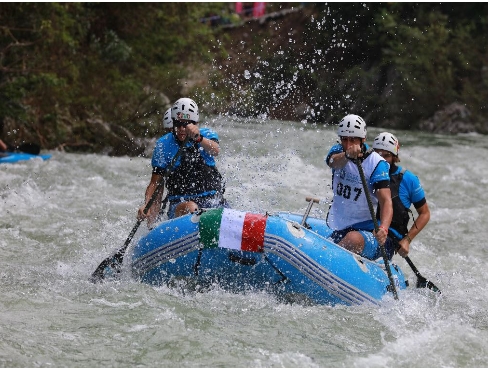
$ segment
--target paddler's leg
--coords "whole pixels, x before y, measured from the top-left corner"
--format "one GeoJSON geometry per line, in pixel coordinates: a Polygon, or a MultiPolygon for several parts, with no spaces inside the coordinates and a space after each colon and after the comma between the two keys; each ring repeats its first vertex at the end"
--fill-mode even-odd
{"type": "Polygon", "coordinates": [[[344,238],[340,240],[337,244],[352,252],[359,254],[361,254],[364,248],[364,238],[362,234],[360,232],[356,231],[351,231],[346,234],[344,238]]]}
{"type": "Polygon", "coordinates": [[[191,201],[187,201],[181,203],[176,206],[175,211],[175,217],[179,217],[186,214],[191,213],[193,213],[199,210],[198,206],[195,202],[191,201]]]}

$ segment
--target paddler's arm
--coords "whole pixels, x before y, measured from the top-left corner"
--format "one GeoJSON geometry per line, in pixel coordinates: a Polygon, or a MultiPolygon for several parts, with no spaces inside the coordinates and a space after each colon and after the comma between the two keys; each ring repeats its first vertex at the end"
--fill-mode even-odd
{"type": "Polygon", "coordinates": [[[0,151],[6,151],[8,150],[8,146],[0,139],[0,151]]]}
{"type": "Polygon", "coordinates": [[[200,142],[201,147],[208,153],[215,157],[219,155],[220,149],[219,143],[217,141],[200,136],[201,141],[200,142]]]}
{"type": "Polygon", "coordinates": [[[377,188],[376,192],[380,208],[380,217],[381,221],[379,225],[379,232],[374,232],[374,234],[380,244],[384,244],[386,240],[389,227],[391,223],[393,215],[393,211],[391,195],[391,191],[389,187],[377,188]]]}
{"type": "Polygon", "coordinates": [[[327,161],[328,166],[333,169],[340,169],[344,167],[347,164],[348,160],[346,157],[346,152],[342,152],[335,154],[331,155],[327,161]]]}
{"type": "Polygon", "coordinates": [[[187,135],[200,145],[206,152],[214,157],[218,155],[220,151],[219,142],[213,139],[209,139],[201,135],[200,131],[198,126],[194,124],[187,124],[186,129],[187,135]]]}
{"type": "Polygon", "coordinates": [[[150,227],[154,221],[155,221],[160,209],[164,186],[160,186],[160,190],[152,205],[146,214],[144,214],[144,210],[147,204],[151,198],[154,192],[160,183],[164,184],[163,183],[164,179],[163,176],[155,173],[153,173],[149,184],[146,190],[145,195],[145,201],[144,205],[140,207],[138,211],[137,218],[141,220],[147,219],[148,227],[150,227]]]}
{"type": "MultiPolygon", "coordinates": [[[[338,152],[331,151],[327,157],[326,160],[327,165],[332,169],[340,169],[346,166],[348,160],[352,160],[363,157],[362,149],[361,145],[356,144],[351,146],[345,151],[338,152]]],[[[337,150],[338,146],[341,147],[341,145],[337,145],[331,150],[337,150]]]]}
{"type": "Polygon", "coordinates": [[[418,216],[414,221],[414,222],[407,234],[403,239],[399,241],[400,248],[398,250],[399,255],[403,257],[407,256],[409,252],[409,248],[410,244],[414,238],[418,235],[427,224],[430,219],[430,210],[425,199],[423,205],[416,207],[416,209],[418,216]]]}

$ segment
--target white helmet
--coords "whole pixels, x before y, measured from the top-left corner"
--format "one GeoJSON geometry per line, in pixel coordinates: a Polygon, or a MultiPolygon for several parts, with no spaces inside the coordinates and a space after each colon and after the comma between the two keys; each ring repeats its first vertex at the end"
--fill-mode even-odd
{"type": "Polygon", "coordinates": [[[169,108],[165,113],[163,117],[163,126],[165,129],[169,129],[173,128],[173,123],[171,115],[171,108],[169,108]]]}
{"type": "Polygon", "coordinates": [[[188,98],[181,98],[176,101],[171,109],[171,118],[174,120],[189,120],[198,123],[199,121],[199,112],[197,104],[192,99],[188,98]]]}
{"type": "Polygon", "coordinates": [[[366,138],[367,131],[366,130],[366,124],[364,120],[358,115],[351,114],[346,116],[340,121],[337,133],[341,137],[353,137],[366,138]]]}
{"type": "Polygon", "coordinates": [[[399,146],[400,148],[399,142],[396,137],[392,134],[388,132],[382,132],[374,139],[373,146],[374,149],[378,149],[385,150],[391,153],[396,156],[398,156],[399,152],[399,146]]]}

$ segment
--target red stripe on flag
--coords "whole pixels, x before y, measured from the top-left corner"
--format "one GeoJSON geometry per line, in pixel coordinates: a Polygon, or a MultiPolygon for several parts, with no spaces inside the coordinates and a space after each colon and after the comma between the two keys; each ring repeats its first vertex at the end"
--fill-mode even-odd
{"type": "Polygon", "coordinates": [[[242,251],[263,252],[264,238],[265,229],[266,225],[266,216],[258,214],[246,213],[243,226],[241,248],[242,251]]]}

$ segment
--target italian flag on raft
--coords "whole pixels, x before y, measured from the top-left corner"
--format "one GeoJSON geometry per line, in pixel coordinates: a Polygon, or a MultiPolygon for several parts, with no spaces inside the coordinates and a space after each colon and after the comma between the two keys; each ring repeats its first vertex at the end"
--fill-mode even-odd
{"type": "Polygon", "coordinates": [[[200,242],[207,248],[219,247],[244,251],[259,252],[263,252],[264,238],[267,217],[263,215],[244,212],[231,209],[222,208],[220,209],[210,209],[202,213],[199,224],[200,242]]]}

